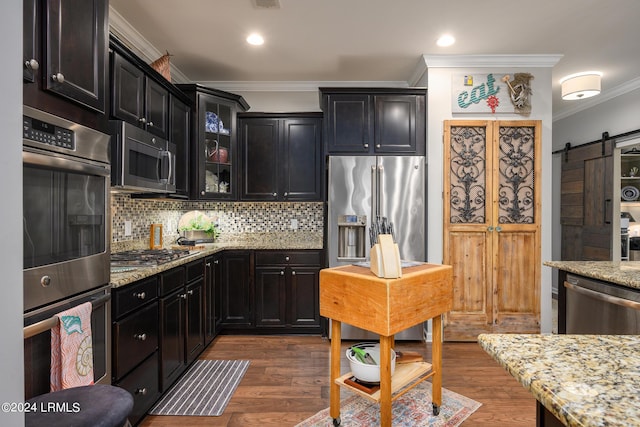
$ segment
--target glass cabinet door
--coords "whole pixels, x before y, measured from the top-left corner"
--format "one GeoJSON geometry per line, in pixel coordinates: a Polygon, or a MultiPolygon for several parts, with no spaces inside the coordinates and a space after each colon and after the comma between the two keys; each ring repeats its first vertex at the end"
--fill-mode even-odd
{"type": "Polygon", "coordinates": [[[235,153],[235,146],[232,142],[235,135],[231,134],[236,130],[231,130],[232,122],[232,107],[215,101],[213,97],[201,96],[200,111],[200,129],[202,137],[200,139],[202,160],[201,164],[205,165],[200,169],[205,173],[200,173],[200,195],[206,198],[231,198],[236,194],[234,165],[235,153]]]}

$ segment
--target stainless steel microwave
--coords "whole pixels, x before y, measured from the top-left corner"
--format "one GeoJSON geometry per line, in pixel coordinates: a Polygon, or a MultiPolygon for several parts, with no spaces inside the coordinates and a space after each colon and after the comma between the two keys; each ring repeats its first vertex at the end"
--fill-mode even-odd
{"type": "Polygon", "coordinates": [[[133,192],[176,193],[175,169],[176,161],[176,145],[166,140],[153,135],[142,129],[123,121],[110,121],[110,128],[112,137],[111,146],[112,151],[111,162],[111,184],[115,189],[133,192]]]}

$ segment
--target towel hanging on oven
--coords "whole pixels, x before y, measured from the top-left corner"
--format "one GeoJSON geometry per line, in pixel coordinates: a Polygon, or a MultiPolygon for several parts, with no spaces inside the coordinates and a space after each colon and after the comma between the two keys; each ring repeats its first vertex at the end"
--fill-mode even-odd
{"type": "Polygon", "coordinates": [[[57,325],[51,329],[51,392],[79,386],[94,384],[91,324],[92,305],[90,301],[78,306],[57,314],[59,321],[57,325]]]}

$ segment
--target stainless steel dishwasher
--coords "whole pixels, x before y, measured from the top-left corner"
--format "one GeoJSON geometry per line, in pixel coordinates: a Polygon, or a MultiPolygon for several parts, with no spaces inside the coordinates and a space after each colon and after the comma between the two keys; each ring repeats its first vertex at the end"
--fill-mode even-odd
{"type": "Polygon", "coordinates": [[[568,274],[564,285],[566,289],[566,334],[640,334],[640,290],[636,290],[622,286],[576,275],[568,274]]]}

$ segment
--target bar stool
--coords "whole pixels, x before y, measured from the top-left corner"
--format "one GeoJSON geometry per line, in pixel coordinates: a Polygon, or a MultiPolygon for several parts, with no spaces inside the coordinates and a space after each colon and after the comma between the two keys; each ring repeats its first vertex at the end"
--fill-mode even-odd
{"type": "Polygon", "coordinates": [[[124,389],[109,385],[97,384],[95,385],[76,387],[40,395],[27,400],[29,406],[25,414],[25,427],[66,427],[70,426],[79,427],[118,427],[129,426],[128,416],[133,407],[133,396],[124,389]]]}

